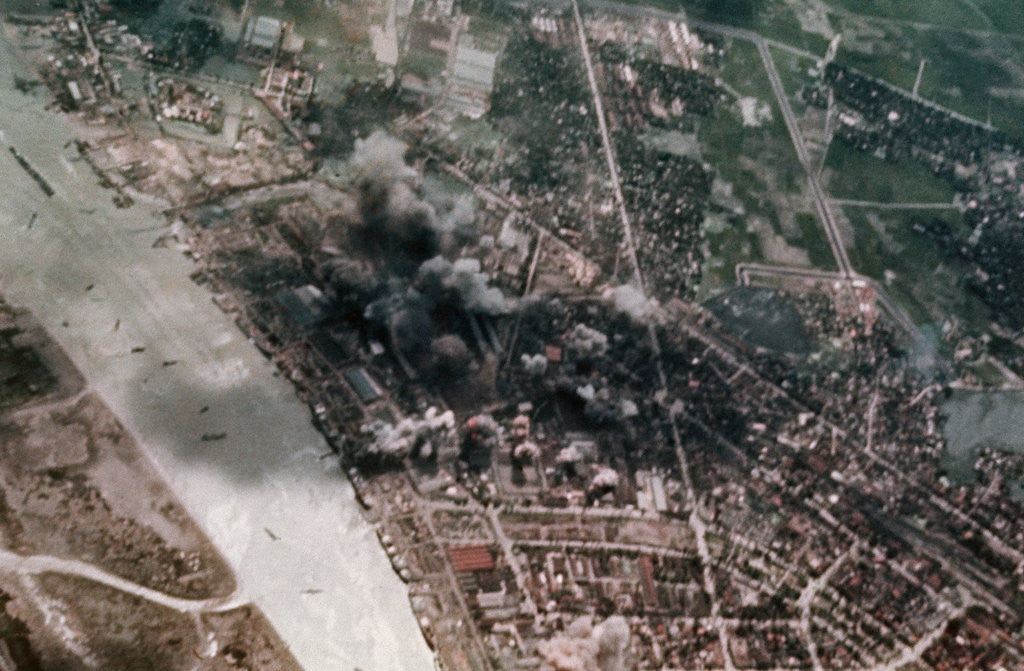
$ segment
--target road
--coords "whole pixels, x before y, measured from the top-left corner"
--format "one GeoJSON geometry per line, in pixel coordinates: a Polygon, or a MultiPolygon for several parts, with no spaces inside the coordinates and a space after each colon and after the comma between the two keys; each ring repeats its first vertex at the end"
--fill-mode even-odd
{"type": "MultiPolygon", "coordinates": [[[[711,604],[711,622],[718,636],[726,671],[734,671],[735,667],[732,656],[728,629],[720,615],[721,609],[712,572],[713,561],[706,539],[707,527],[698,506],[690,472],[689,461],[684,450],[676,418],[673,413],[670,423],[674,447],[690,510],[689,523],[694,533],[698,552],[702,565],[703,586],[711,604]]],[[[643,275],[637,253],[632,226],[622,193],[617,164],[611,139],[608,131],[605,112],[599,86],[594,71],[590,50],[577,0],[571,1],[580,48],[584,60],[609,172],[623,230],[623,244],[633,266],[634,286],[645,294],[643,275]]],[[[660,344],[654,324],[648,323],[648,333],[654,356],[661,389],[668,392],[668,385],[661,354],[660,344]]]]}
{"type": "Polygon", "coordinates": [[[593,65],[581,15],[576,0],[571,0],[578,34],[578,38],[591,90],[600,133],[614,196],[623,232],[623,246],[629,257],[633,270],[633,282],[640,291],[644,293],[644,282],[637,254],[632,224],[626,207],[613,146],[608,130],[605,111],[593,65]]]}
{"type": "Polygon", "coordinates": [[[819,220],[827,237],[832,254],[841,273],[848,282],[854,278],[854,272],[848,257],[828,198],[820,184],[815,167],[810,158],[796,118],[784,89],[780,76],[765,40],[758,35],[754,41],[761,57],[779,108],[782,112],[785,123],[800,162],[805,171],[810,192],[815,204],[819,220]]]}
{"type": "Polygon", "coordinates": [[[774,266],[752,263],[737,264],[736,270],[737,278],[741,284],[749,284],[752,276],[758,275],[786,277],[816,281],[848,282],[870,287],[874,291],[876,299],[881,307],[914,342],[924,351],[929,349],[925,336],[905,311],[890,298],[879,283],[872,278],[854,273],[849,277],[845,277],[836,272],[785,266],[774,266]]]}
{"type": "Polygon", "coordinates": [[[245,605],[249,602],[239,591],[229,596],[206,599],[186,599],[169,595],[124,579],[86,562],[47,555],[20,555],[0,548],[0,571],[20,575],[58,574],[83,578],[135,596],[178,612],[188,614],[226,612],[245,605]]]}
{"type": "MultiPolygon", "coordinates": [[[[853,279],[855,273],[849,260],[828,198],[818,180],[816,171],[811,161],[794,113],[786,95],[779,73],[769,50],[771,43],[755,32],[730,26],[687,18],[683,15],[651,8],[622,4],[605,0],[584,0],[588,8],[626,16],[643,17],[674,21],[683,21],[696,28],[751,42],[757,47],[778,105],[799,160],[805,171],[810,192],[821,224],[838,268],[846,281],[853,279]]],[[[593,78],[589,54],[585,54],[589,77],[593,78]]],[[[573,1],[573,8],[578,15],[578,5],[573,1]]]]}
{"type": "Polygon", "coordinates": [[[165,220],[153,205],[118,210],[87,166],[75,161],[75,148],[62,149],[75,135],[66,118],[45,110],[46,97],[25,96],[13,88],[11,73],[29,76],[12,46],[0,35],[0,130],[7,145],[15,146],[52,185],[56,194],[48,199],[3,146],[0,152],[0,185],[5,197],[0,213],[0,288],[10,302],[30,309],[134,437],[179,500],[233,568],[242,598],[260,608],[306,671],[347,671],[355,667],[384,671],[429,671],[435,666],[408,602],[407,592],[359,508],[350,485],[333,459],[320,459],[330,451],[292,387],[211,301],[208,291],[188,280],[195,267],[180,253],[153,245],[165,220]],[[224,441],[202,442],[203,433],[227,433],[224,441]],[[174,359],[180,363],[164,368],[161,362],[174,359]],[[263,528],[271,529],[280,540],[271,539],[263,528]]]}
{"type": "MultiPolygon", "coordinates": [[[[839,272],[837,279],[851,284],[855,281],[862,281],[871,286],[880,305],[914,341],[923,355],[922,366],[935,366],[948,373],[949,366],[946,362],[937,360],[931,353],[933,348],[910,317],[885,291],[876,280],[857,274],[850,261],[831,205],[882,207],[890,209],[923,209],[954,207],[954,204],[923,203],[902,203],[883,204],[864,201],[833,201],[820,185],[817,171],[811,161],[795,115],[790,104],[770,50],[771,46],[803,56],[816,57],[816,55],[763,37],[755,32],[726,25],[688,18],[684,15],[648,7],[624,4],[607,0],[581,0],[584,5],[593,10],[625,16],[684,22],[696,28],[753,43],[759,52],[774,95],[798,158],[805,171],[810,194],[822,228],[839,272]]],[[[916,96],[887,82],[881,82],[894,90],[917,100],[966,123],[988,128],[986,124],[916,96]]],[[[547,0],[546,5],[565,8],[568,4],[561,0],[547,0]]],[[[573,6],[578,16],[578,8],[573,0],[573,6]]],[[[1008,377],[1012,385],[1015,380],[1008,377]]],[[[737,275],[742,272],[738,266],[737,275]]]]}

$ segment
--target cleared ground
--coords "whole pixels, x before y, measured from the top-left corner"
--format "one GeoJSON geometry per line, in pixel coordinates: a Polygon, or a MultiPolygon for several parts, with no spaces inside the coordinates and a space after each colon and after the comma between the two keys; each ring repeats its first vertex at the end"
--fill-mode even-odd
{"type": "Polygon", "coordinates": [[[834,264],[827,242],[813,215],[813,206],[806,193],[806,182],[756,48],[750,43],[734,40],[728,50],[719,76],[728,97],[700,127],[698,134],[703,160],[713,167],[717,178],[712,199],[720,211],[710,217],[705,227],[709,259],[704,268],[703,292],[707,295],[733,285],[735,281],[734,269],[737,264],[753,262],[834,270],[834,264]],[[744,125],[744,114],[741,105],[755,106],[767,112],[758,125],[744,125]]]}

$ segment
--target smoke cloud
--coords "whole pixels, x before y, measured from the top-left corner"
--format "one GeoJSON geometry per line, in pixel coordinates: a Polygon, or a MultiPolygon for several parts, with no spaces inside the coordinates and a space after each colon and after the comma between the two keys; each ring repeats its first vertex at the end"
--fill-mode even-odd
{"type": "Polygon", "coordinates": [[[610,302],[616,310],[623,313],[638,322],[645,322],[654,316],[656,308],[655,303],[636,287],[630,284],[624,284],[609,290],[604,293],[603,297],[610,302]]]}
{"type": "Polygon", "coordinates": [[[631,634],[628,622],[621,615],[613,615],[595,628],[595,637],[598,643],[598,653],[597,657],[598,667],[602,671],[618,671],[626,669],[626,654],[629,647],[631,634]]]}
{"type": "Polygon", "coordinates": [[[469,370],[472,359],[472,355],[468,347],[462,338],[453,334],[447,334],[435,339],[430,345],[433,371],[437,377],[444,379],[458,379],[463,377],[469,370]]]}
{"type": "Polygon", "coordinates": [[[526,354],[521,355],[521,361],[526,372],[530,375],[538,377],[544,375],[548,367],[548,361],[545,355],[540,353],[532,355],[526,354]]]}
{"type": "Polygon", "coordinates": [[[365,139],[357,139],[352,153],[349,158],[349,165],[357,173],[357,182],[370,181],[389,183],[416,178],[416,171],[406,164],[404,156],[408,148],[404,142],[378,129],[365,139]]]}
{"type": "Polygon", "coordinates": [[[336,315],[365,319],[373,328],[385,330],[393,345],[417,367],[425,366],[464,371],[467,366],[463,349],[452,340],[439,340],[452,330],[452,314],[501,315],[512,310],[512,305],[482,270],[480,261],[472,258],[447,259],[474,237],[475,202],[473,196],[453,197],[427,179],[421,192],[417,190],[418,172],[405,162],[406,144],[383,132],[375,132],[366,139],[358,140],[348,162],[356,192],[351,203],[343,203],[325,218],[325,242],[334,256],[321,272],[327,283],[325,291],[336,315]]]}
{"type": "Polygon", "coordinates": [[[613,489],[619,485],[619,474],[613,469],[606,467],[601,467],[594,476],[589,487],[595,489],[613,489]]]}
{"type": "MultiPolygon", "coordinates": [[[[380,130],[357,143],[348,161],[357,191],[356,208],[342,208],[328,219],[328,225],[341,225],[347,227],[347,240],[356,250],[373,256],[376,262],[386,264],[388,272],[406,277],[413,276],[422,262],[439,254],[452,252],[458,244],[464,244],[473,234],[472,224],[475,217],[475,205],[472,198],[433,198],[440,210],[427,198],[422,197],[415,189],[418,172],[405,162],[406,144],[380,130]]],[[[325,237],[332,239],[339,237],[328,231],[325,237]]]]}
{"type": "Polygon", "coordinates": [[[426,260],[420,267],[417,276],[417,284],[426,295],[431,296],[438,302],[455,302],[457,306],[468,312],[479,314],[497,315],[507,313],[511,307],[500,289],[489,286],[489,276],[482,272],[479,260],[470,258],[462,258],[452,263],[440,256],[426,260]],[[450,297],[448,301],[443,300],[446,296],[450,297]]]}
{"type": "Polygon", "coordinates": [[[567,336],[566,344],[569,349],[584,358],[600,357],[606,354],[609,346],[606,334],[579,322],[567,336]]]}
{"type": "Polygon", "coordinates": [[[446,441],[450,441],[455,432],[455,419],[452,411],[441,412],[431,406],[421,417],[407,417],[395,424],[380,420],[375,420],[362,426],[361,430],[369,439],[357,456],[363,459],[383,463],[400,461],[409,456],[419,456],[425,458],[434,454],[438,445],[446,441]]]}
{"type": "Polygon", "coordinates": [[[540,644],[538,650],[542,660],[540,671],[626,671],[626,655],[630,641],[629,625],[623,617],[615,615],[596,626],[592,626],[590,616],[584,616],[571,623],[562,634],[540,644]]]}

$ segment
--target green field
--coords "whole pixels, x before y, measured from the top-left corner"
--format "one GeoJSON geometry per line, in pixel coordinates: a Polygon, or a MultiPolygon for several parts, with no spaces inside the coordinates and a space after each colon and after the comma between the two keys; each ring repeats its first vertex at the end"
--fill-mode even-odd
{"type": "Polygon", "coordinates": [[[823,185],[833,198],[890,203],[952,203],[956,191],[945,181],[934,175],[925,167],[915,162],[905,161],[894,163],[880,159],[873,155],[852,148],[840,141],[834,141],[829,148],[826,165],[831,178],[823,185]]]}
{"type": "Polygon", "coordinates": [[[439,76],[444,72],[447,63],[444,57],[436,54],[437,53],[410,52],[401,62],[402,71],[411,74],[425,81],[439,76]]]}
{"type": "Polygon", "coordinates": [[[795,12],[785,0],[774,0],[765,3],[764,7],[759,13],[751,28],[766,38],[774,40],[818,54],[824,54],[828,44],[828,40],[820,34],[810,33],[804,31],[795,12]]]}
{"type": "MultiPolygon", "coordinates": [[[[837,60],[908,90],[913,87],[921,58],[928,60],[920,91],[921,96],[983,122],[991,119],[992,125],[1024,138],[1024,32],[1024,0],[825,0],[832,30],[844,35],[837,60]]],[[[750,29],[767,38],[823,55],[828,41],[822,35],[803,32],[797,12],[808,10],[799,3],[788,0],[625,0],[631,4],[641,4],[674,11],[684,10],[690,16],[750,29]]]]}
{"type": "MultiPolygon", "coordinates": [[[[844,34],[836,60],[907,90],[913,89],[921,59],[927,60],[919,92],[921,97],[1024,138],[1024,0],[824,0],[833,31],[844,34]]],[[[735,108],[724,102],[698,130],[703,158],[732,189],[733,203],[742,203],[742,215],[719,203],[704,228],[707,255],[700,297],[708,297],[735,283],[735,264],[743,262],[767,262],[763,227],[752,230],[750,220],[765,222],[792,247],[804,250],[812,266],[834,270],[831,254],[812,211],[793,206],[804,180],[755,47],[740,40],[732,40],[719,76],[730,93],[771,103],[774,119],[760,128],[743,127],[735,108]]],[[[963,225],[960,213],[953,209],[891,210],[846,206],[846,244],[854,269],[879,281],[888,293],[926,331],[937,334],[946,318],[955,317],[970,327],[986,332],[992,316],[989,308],[963,287],[963,280],[972,270],[913,225],[933,221],[958,230],[963,225]]],[[[912,162],[891,163],[834,141],[826,159],[827,190],[833,198],[889,203],[951,203],[956,191],[924,167],[912,162]]],[[[815,53],[825,53],[826,38],[802,32],[797,12],[809,11],[801,3],[788,0],[651,0],[630,2],[686,12],[695,17],[750,29],[768,38],[815,53]]],[[[794,96],[810,78],[806,71],[814,62],[773,47],[772,53],[794,110],[799,114],[804,107],[794,96]]]]}
{"type": "MultiPolygon", "coordinates": [[[[961,286],[961,279],[971,271],[964,262],[951,258],[926,233],[913,230],[915,222],[939,220],[963,237],[967,235],[960,213],[955,210],[889,210],[867,207],[846,206],[842,208],[852,227],[852,239],[846,239],[848,255],[855,270],[880,282],[889,294],[919,325],[939,328],[946,317],[953,316],[980,329],[986,329],[990,319],[989,309],[961,286]],[[886,271],[896,274],[892,282],[887,282],[886,271]]],[[[891,163],[851,148],[840,142],[832,142],[826,162],[828,183],[823,185],[833,198],[890,203],[931,202],[952,202],[955,192],[949,184],[918,164],[909,162],[891,163]]]]}
{"type": "Polygon", "coordinates": [[[847,207],[844,211],[852,226],[853,241],[847,240],[847,250],[852,264],[858,272],[876,279],[919,326],[930,326],[938,332],[946,318],[955,317],[965,324],[983,331],[987,330],[991,317],[990,309],[960,284],[970,270],[963,262],[951,258],[926,234],[912,229],[916,220],[937,219],[952,227],[960,226],[960,214],[955,211],[892,211],[847,207]],[[895,275],[887,282],[886,270],[895,275]]]}
{"type": "Polygon", "coordinates": [[[453,122],[451,131],[448,135],[449,139],[456,143],[462,150],[478,158],[484,158],[492,155],[497,150],[504,137],[490,122],[486,116],[476,120],[471,120],[465,117],[460,117],[453,122]]]}
{"type": "Polygon", "coordinates": [[[995,25],[995,29],[1024,38],[1024,3],[1019,0],[973,0],[973,4],[981,10],[995,25]]]}
{"type": "Polygon", "coordinates": [[[926,24],[933,24],[971,29],[985,29],[989,27],[988,17],[975,11],[962,0],[826,0],[826,4],[834,9],[860,15],[888,19],[926,24]]]}
{"type": "Polygon", "coordinates": [[[1024,4],[1018,0],[911,0],[905,1],[883,0],[826,0],[826,4],[836,10],[869,17],[931,25],[954,31],[967,30],[989,31],[1024,38],[1024,4]]]}
{"type": "Polygon", "coordinates": [[[798,94],[803,87],[815,84],[818,78],[808,74],[808,70],[817,66],[817,59],[802,56],[774,47],[769,47],[772,56],[789,100],[790,105],[798,117],[805,111],[806,105],[798,94]]]}
{"type": "Polygon", "coordinates": [[[712,117],[703,121],[698,134],[703,158],[714,170],[717,177],[732,186],[732,194],[743,213],[721,212],[704,228],[708,256],[700,293],[703,298],[735,284],[735,265],[746,262],[781,263],[833,270],[835,265],[827,243],[805,194],[805,177],[778,109],[757,50],[752,44],[734,40],[719,75],[723,83],[738,95],[753,97],[770,104],[773,119],[760,127],[744,127],[732,97],[718,106],[712,117]]]}

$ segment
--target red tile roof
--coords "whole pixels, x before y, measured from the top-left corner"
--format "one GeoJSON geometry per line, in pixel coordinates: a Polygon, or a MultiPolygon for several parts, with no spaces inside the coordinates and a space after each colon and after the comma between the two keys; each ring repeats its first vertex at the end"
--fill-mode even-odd
{"type": "Polygon", "coordinates": [[[456,572],[465,572],[491,570],[495,567],[494,559],[490,551],[486,546],[478,545],[471,546],[448,547],[449,557],[456,572]]]}

